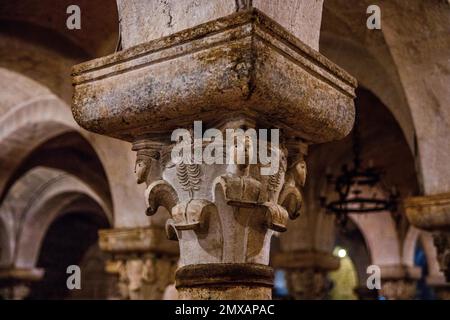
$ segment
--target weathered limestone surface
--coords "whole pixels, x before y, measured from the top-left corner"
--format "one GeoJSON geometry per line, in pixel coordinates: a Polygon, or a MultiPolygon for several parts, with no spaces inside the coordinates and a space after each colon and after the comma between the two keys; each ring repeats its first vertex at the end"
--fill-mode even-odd
{"type": "Polygon", "coordinates": [[[323,0],[223,0],[206,0],[188,1],[166,0],[149,1],[133,0],[117,0],[120,14],[122,41],[122,46],[126,48],[166,36],[231,14],[235,12],[245,10],[253,7],[257,8],[273,19],[279,22],[288,31],[314,49],[318,50],[318,46],[323,0]],[[148,15],[142,15],[141,12],[148,12],[148,15]]]}
{"type": "Polygon", "coordinates": [[[91,61],[74,67],[73,71],[75,90],[72,109],[76,121],[83,127],[91,131],[130,141],[142,135],[169,132],[182,126],[191,126],[194,120],[202,120],[207,125],[216,121],[216,110],[226,113],[228,118],[244,115],[269,127],[275,125],[292,136],[300,136],[307,142],[323,142],[343,138],[352,128],[354,115],[353,98],[356,81],[344,71],[288,33],[276,23],[258,11],[252,10],[239,13],[179,33],[175,35],[145,43],[113,55],[91,61]]]}

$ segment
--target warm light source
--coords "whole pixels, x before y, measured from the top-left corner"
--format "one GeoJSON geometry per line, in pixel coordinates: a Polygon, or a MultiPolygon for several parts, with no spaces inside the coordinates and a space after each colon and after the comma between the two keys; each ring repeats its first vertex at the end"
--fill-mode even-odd
{"type": "Polygon", "coordinates": [[[342,258],[346,257],[347,253],[345,249],[339,249],[338,252],[338,257],[342,258]]]}

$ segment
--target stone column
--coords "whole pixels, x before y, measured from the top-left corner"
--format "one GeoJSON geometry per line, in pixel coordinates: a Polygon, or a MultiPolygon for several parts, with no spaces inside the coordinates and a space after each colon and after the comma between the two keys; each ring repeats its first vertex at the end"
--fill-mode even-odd
{"type": "Polygon", "coordinates": [[[410,300],[415,298],[416,294],[417,285],[417,281],[421,275],[421,269],[417,267],[399,266],[381,266],[381,289],[379,290],[379,294],[385,297],[389,300],[410,300]]]}
{"type": "Polygon", "coordinates": [[[417,197],[413,197],[405,200],[404,205],[407,216],[411,224],[420,229],[432,232],[435,246],[437,250],[437,256],[441,270],[445,275],[448,282],[450,282],[450,193],[445,193],[441,194],[432,195],[417,197]]]}
{"type": "MultiPolygon", "coordinates": [[[[163,229],[153,227],[149,228],[119,229],[113,229],[101,230],[99,240],[100,248],[111,255],[111,259],[107,261],[106,272],[117,275],[118,299],[144,300],[158,300],[163,298],[164,292],[167,286],[175,282],[174,276],[178,258],[178,249],[175,243],[168,242],[163,229]]],[[[112,299],[116,298],[113,294],[112,299]]]]}
{"type": "Polygon", "coordinates": [[[295,251],[291,252],[284,252],[279,254],[274,257],[273,262],[274,267],[285,269],[286,275],[286,279],[288,286],[290,296],[296,300],[321,300],[327,298],[330,287],[330,283],[327,277],[328,272],[339,269],[340,260],[330,253],[313,251],[295,251]]]}
{"type": "Polygon", "coordinates": [[[0,268],[0,295],[3,299],[14,300],[20,300],[24,299],[29,295],[30,291],[30,285],[34,282],[41,280],[44,274],[44,270],[35,268],[33,269],[28,269],[12,267],[13,268],[0,268]]]}
{"type": "Polygon", "coordinates": [[[270,6],[261,1],[254,1],[254,5],[266,13],[252,7],[252,1],[169,1],[164,9],[159,1],[131,1],[119,1],[124,51],[74,67],[73,78],[75,89],[72,111],[77,122],[86,129],[131,142],[137,155],[138,182],[146,182],[147,215],[154,215],[160,207],[171,215],[166,225],[167,237],[178,241],[180,249],[180,267],[176,273],[176,284],[181,299],[270,299],[273,282],[273,270],[268,266],[271,235],[275,232],[286,231],[286,219],[298,216],[302,198],[301,191],[306,175],[305,158],[308,144],[335,140],[345,137],[352,128],[354,117],[354,79],[304,43],[301,39],[317,48],[320,23],[303,18],[308,11],[311,15],[307,18],[320,16],[321,2],[299,1],[304,10],[289,18],[285,1],[274,1],[270,6]],[[194,145],[194,155],[184,156],[180,163],[172,158],[172,151],[178,151],[184,142],[184,149],[194,145]],[[273,155],[272,161],[252,161],[255,150],[273,155]],[[227,136],[228,130],[244,131],[240,144],[234,145],[234,135],[227,136]],[[181,145],[173,140],[174,129],[187,129],[181,132],[181,145]],[[258,129],[278,129],[265,138],[258,129]],[[292,22],[286,25],[287,30],[269,17],[292,22]],[[201,154],[210,154],[215,161],[202,161],[201,154]],[[195,130],[194,121],[202,121],[203,130],[195,130]],[[228,148],[227,144],[231,139],[234,146],[228,148]]]}

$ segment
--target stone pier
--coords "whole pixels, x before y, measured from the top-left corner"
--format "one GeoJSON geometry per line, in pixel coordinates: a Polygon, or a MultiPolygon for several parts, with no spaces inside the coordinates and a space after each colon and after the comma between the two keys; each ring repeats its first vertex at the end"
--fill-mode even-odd
{"type": "Polygon", "coordinates": [[[299,216],[302,202],[302,190],[306,177],[305,157],[310,144],[337,140],[347,136],[353,125],[355,79],[317,52],[322,1],[297,1],[301,8],[291,13],[285,1],[167,1],[167,7],[153,1],[119,1],[123,51],[73,67],[74,95],[72,109],[76,121],[87,130],[130,142],[137,153],[136,169],[139,183],[146,183],[147,214],[152,216],[163,210],[167,213],[166,232],[169,239],[178,241],[180,253],[179,268],[176,273],[176,285],[180,299],[270,299],[273,283],[273,270],[268,266],[271,236],[276,232],[285,232],[287,220],[299,216]],[[198,162],[195,157],[175,162],[171,152],[180,145],[171,139],[175,129],[187,129],[182,141],[189,140],[217,160],[225,153],[227,161],[198,162]],[[219,136],[226,136],[229,129],[243,132],[244,143],[229,149],[219,136]],[[256,148],[277,156],[271,163],[251,162],[249,156],[256,148]],[[194,121],[202,121],[204,138],[193,133],[194,121]],[[252,136],[251,132],[260,133],[259,128],[271,131],[270,137],[252,136]],[[245,153],[243,162],[237,162],[239,150],[245,153]],[[273,172],[269,169],[272,165],[277,169],[273,172]]]}

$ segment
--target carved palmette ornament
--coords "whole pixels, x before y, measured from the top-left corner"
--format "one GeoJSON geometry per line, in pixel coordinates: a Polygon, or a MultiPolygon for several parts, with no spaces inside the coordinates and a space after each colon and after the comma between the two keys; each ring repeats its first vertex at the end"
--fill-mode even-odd
{"type": "Polygon", "coordinates": [[[181,162],[177,165],[176,170],[176,174],[179,182],[183,190],[188,191],[191,199],[194,197],[194,192],[200,190],[201,174],[201,170],[199,164],[193,164],[181,162]]]}

